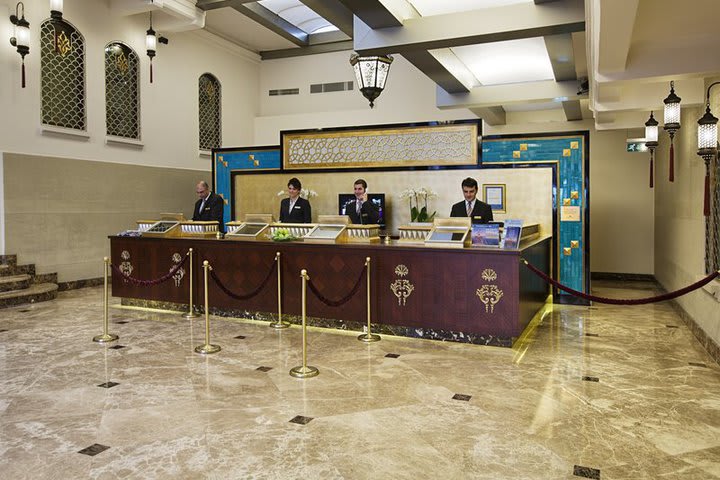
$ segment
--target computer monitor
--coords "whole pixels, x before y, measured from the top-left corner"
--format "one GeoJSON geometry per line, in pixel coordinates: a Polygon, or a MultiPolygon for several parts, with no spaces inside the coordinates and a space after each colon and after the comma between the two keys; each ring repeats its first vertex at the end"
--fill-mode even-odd
{"type": "MultiPolygon", "coordinates": [[[[385,193],[368,193],[368,200],[372,202],[379,210],[379,217],[378,224],[383,228],[385,228],[386,217],[385,198],[385,193]]],[[[355,202],[356,198],[353,193],[338,193],[339,203],[339,215],[347,215],[346,210],[346,206],[350,203],[355,202]]]]}

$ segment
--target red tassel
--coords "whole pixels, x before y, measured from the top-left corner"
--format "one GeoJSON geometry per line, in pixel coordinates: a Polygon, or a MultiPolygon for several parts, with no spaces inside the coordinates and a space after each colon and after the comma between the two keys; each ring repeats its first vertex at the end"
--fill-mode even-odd
{"type": "Polygon", "coordinates": [[[671,139],[670,152],[669,174],[669,180],[670,182],[674,182],[674,146],[672,141],[671,139]]]}
{"type": "Polygon", "coordinates": [[[151,59],[150,66],[150,83],[153,83],[153,66],[152,61],[151,59]]]}
{"type": "Polygon", "coordinates": [[[654,184],[653,165],[653,156],[651,153],[650,164],[649,183],[649,187],[652,188],[654,188],[654,184]]]}
{"type": "Polygon", "coordinates": [[[704,189],[704,214],[707,218],[710,214],[710,179],[709,170],[706,170],[705,182],[704,189]]]}
{"type": "Polygon", "coordinates": [[[26,74],[25,70],[24,57],[22,61],[21,72],[21,82],[22,88],[25,88],[26,86],[26,74]]]}

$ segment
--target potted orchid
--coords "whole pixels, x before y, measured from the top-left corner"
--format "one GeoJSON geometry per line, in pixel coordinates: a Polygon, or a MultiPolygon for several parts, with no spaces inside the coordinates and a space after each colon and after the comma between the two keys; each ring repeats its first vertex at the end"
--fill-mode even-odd
{"type": "Polygon", "coordinates": [[[418,189],[407,189],[400,193],[400,199],[408,200],[410,208],[411,218],[411,222],[425,223],[433,221],[436,211],[431,214],[428,211],[428,199],[436,198],[437,194],[428,188],[422,187],[418,189]]]}

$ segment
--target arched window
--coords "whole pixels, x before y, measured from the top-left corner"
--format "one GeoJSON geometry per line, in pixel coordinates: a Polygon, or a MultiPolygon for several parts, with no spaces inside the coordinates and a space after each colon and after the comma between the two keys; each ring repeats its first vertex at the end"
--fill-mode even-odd
{"type": "Polygon", "coordinates": [[[710,200],[710,216],[706,218],[706,273],[711,273],[720,269],[720,169],[711,167],[711,174],[710,183],[711,187],[710,200]]]}
{"type": "Polygon", "coordinates": [[[199,149],[204,150],[208,150],[221,147],[222,143],[221,134],[221,85],[217,78],[211,74],[206,73],[200,76],[199,81],[199,149]]]}
{"type": "Polygon", "coordinates": [[[139,83],[139,60],[137,54],[128,46],[120,42],[111,42],[105,48],[105,89],[106,111],[106,135],[140,140],[140,122],[139,83]]]}
{"type": "Polygon", "coordinates": [[[83,36],[74,26],[63,20],[54,20],[50,19],[43,22],[40,29],[41,57],[41,119],[43,124],[77,130],[86,131],[85,49],[85,41],[83,36]]]}

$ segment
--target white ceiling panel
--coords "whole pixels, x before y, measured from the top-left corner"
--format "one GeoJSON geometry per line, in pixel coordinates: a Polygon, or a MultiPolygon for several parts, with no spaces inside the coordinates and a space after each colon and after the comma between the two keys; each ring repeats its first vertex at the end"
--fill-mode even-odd
{"type": "Polygon", "coordinates": [[[279,35],[269,30],[230,7],[206,11],[206,29],[211,32],[255,52],[270,50],[292,48],[297,46],[279,35]]]}
{"type": "Polygon", "coordinates": [[[261,5],[308,34],[335,31],[339,29],[298,0],[263,0],[256,3],[261,5]]]}
{"type": "Polygon", "coordinates": [[[422,17],[453,13],[491,8],[523,3],[533,3],[533,0],[442,0],[408,0],[422,17]]]}
{"type": "Polygon", "coordinates": [[[483,85],[491,85],[548,80],[554,79],[552,67],[543,38],[534,38],[456,47],[452,49],[455,54],[483,85]]]}

